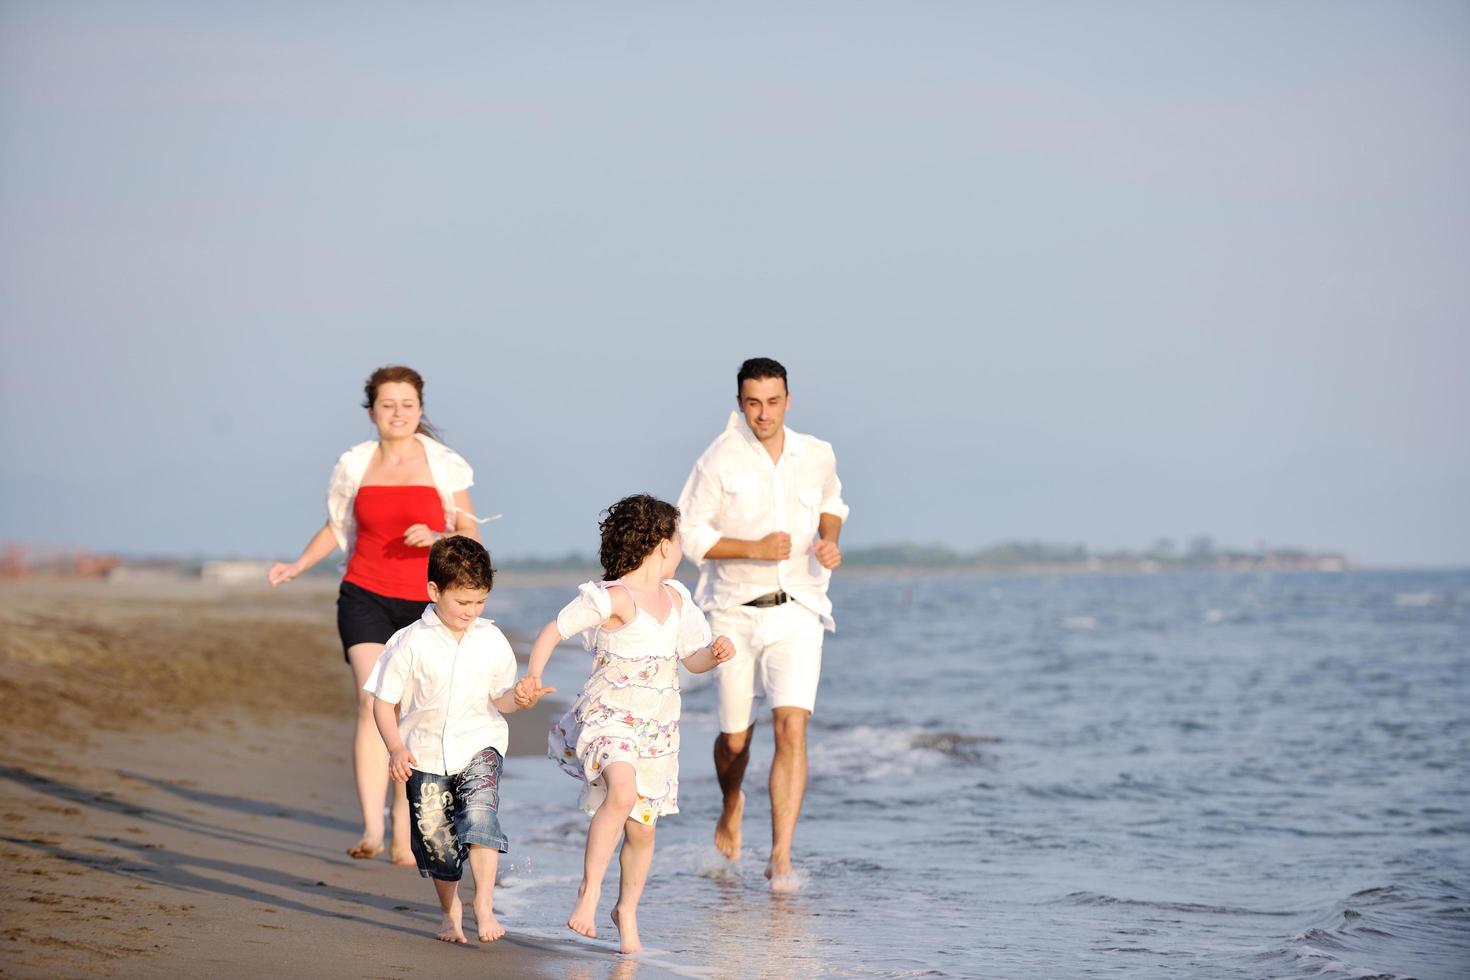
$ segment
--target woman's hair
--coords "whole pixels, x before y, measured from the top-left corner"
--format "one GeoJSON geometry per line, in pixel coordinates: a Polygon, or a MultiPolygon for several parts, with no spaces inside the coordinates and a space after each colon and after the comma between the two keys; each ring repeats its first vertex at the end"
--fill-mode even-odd
{"type": "Polygon", "coordinates": [[[663,540],[672,539],[678,531],[679,510],[674,506],[648,494],[638,494],[623,498],[607,509],[599,525],[601,536],[600,557],[606,580],[614,580],[638,568],[663,540]]]}
{"type": "Polygon", "coordinates": [[[479,542],[463,535],[451,535],[434,542],[430,549],[428,565],[428,581],[433,582],[441,591],[451,588],[482,589],[490,590],[493,586],[494,571],[489,553],[479,542]]]}
{"type": "MultiPolygon", "coordinates": [[[[378,390],[383,385],[389,383],[408,383],[416,389],[422,410],[424,381],[420,374],[411,368],[400,365],[389,365],[378,369],[368,378],[364,386],[365,400],[363,407],[371,410],[375,402],[378,390]]],[[[437,439],[438,433],[426,417],[422,416],[415,432],[437,439]]]]}

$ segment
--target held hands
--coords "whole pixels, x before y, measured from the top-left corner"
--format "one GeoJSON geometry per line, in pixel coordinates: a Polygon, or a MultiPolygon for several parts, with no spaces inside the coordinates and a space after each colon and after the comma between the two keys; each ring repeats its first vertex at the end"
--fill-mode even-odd
{"type": "Polygon", "coordinates": [[[791,539],[789,533],[777,531],[768,534],[756,542],[755,553],[753,557],[759,560],[776,561],[783,561],[789,558],[791,554],[791,539]]]}
{"type": "Polygon", "coordinates": [[[404,783],[410,778],[413,768],[417,764],[417,760],[404,745],[390,754],[389,767],[390,776],[397,782],[404,783]]]}
{"type": "Polygon", "coordinates": [[[405,532],[404,537],[405,544],[411,547],[427,548],[432,546],[435,542],[445,535],[431,530],[424,523],[418,523],[410,526],[405,532]]]}
{"type": "Polygon", "coordinates": [[[297,577],[303,570],[299,562],[292,562],[288,563],[276,562],[269,570],[267,576],[268,582],[273,588],[297,577]]]}
{"type": "Polygon", "coordinates": [[[716,664],[724,663],[733,657],[736,652],[732,642],[726,637],[722,635],[716,637],[710,645],[709,650],[716,664]]]}
{"type": "Polygon", "coordinates": [[[841,552],[837,543],[822,539],[818,539],[812,543],[812,554],[823,567],[829,570],[837,568],[841,564],[842,558],[841,552]]]}
{"type": "Polygon", "coordinates": [[[534,675],[526,675],[517,682],[514,689],[514,701],[518,709],[526,709],[536,704],[545,695],[556,692],[556,688],[544,688],[540,686],[541,677],[534,675]]]}

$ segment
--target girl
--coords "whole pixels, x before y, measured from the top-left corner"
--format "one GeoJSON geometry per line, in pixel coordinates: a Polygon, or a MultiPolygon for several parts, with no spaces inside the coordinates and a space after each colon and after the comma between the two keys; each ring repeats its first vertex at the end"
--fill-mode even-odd
{"type": "Polygon", "coordinates": [[[621,834],[620,893],[612,915],[624,954],[640,950],[635,911],[652,861],[655,822],[659,816],[677,812],[680,695],[678,660],[694,673],[706,672],[733,656],[734,647],[724,636],[711,641],[708,625],[684,586],[672,578],[680,559],[677,507],[647,495],[634,495],[614,503],[601,523],[601,555],[606,581],[581,585],[578,595],[541,632],[532,649],[526,677],[519,682],[518,691],[528,698],[541,690],[541,675],[555,645],[579,632],[595,659],[592,673],[569,712],[551,728],[547,752],[568,773],[585,782],[580,807],[593,816],[588,832],[583,877],[568,926],[580,934],[593,938],[602,879],[621,834]]]}
{"type": "MultiPolygon", "coordinates": [[[[405,366],[387,366],[374,371],[364,386],[364,406],[378,436],[343,452],[331,475],[327,500],[328,518],[295,561],[273,565],[267,576],[272,587],[294,579],[339,547],[345,556],[345,576],[339,588],[337,621],[345,658],[352,671],[358,699],[353,756],[356,787],[363,820],[362,837],[346,852],[355,859],[373,859],[384,851],[384,798],[389,786],[386,748],[373,719],[373,696],[361,688],[392,634],[418,620],[429,602],[426,586],[430,545],[454,533],[480,539],[468,490],[474,482],[471,467],[462,457],[433,438],[434,433],[423,413],[423,378],[405,366]]],[[[415,866],[410,847],[408,802],[400,783],[392,797],[393,828],[391,858],[395,865],[415,866]]]]}

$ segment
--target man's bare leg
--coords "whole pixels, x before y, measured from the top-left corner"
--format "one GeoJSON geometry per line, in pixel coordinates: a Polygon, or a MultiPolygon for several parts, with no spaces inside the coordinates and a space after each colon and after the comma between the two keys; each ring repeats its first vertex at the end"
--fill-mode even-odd
{"type": "Polygon", "coordinates": [[[791,856],[794,833],[803,799],[808,771],[806,736],[809,712],[803,708],[780,707],[773,709],[775,748],[770,775],[772,834],[772,848],[766,874],[774,891],[791,891],[800,886],[792,871],[791,856]]]}
{"type": "Polygon", "coordinates": [[[718,734],[714,746],[714,760],[717,777],[723,796],[723,808],[715,830],[715,846],[729,860],[736,863],[739,859],[741,848],[741,826],[745,796],[741,788],[750,756],[750,743],[754,729],[752,725],[743,732],[718,734]]]}

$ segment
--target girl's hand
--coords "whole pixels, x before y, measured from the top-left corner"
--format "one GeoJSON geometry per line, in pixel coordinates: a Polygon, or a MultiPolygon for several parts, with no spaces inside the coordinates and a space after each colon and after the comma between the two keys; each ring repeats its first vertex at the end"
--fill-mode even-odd
{"type": "Polygon", "coordinates": [[[531,707],[547,694],[556,692],[556,688],[544,688],[540,686],[540,676],[527,675],[519,680],[515,687],[514,701],[517,707],[523,709],[531,707]]]}
{"type": "Polygon", "coordinates": [[[722,635],[715,638],[709,649],[716,664],[724,663],[733,657],[736,652],[732,642],[726,637],[722,635]]]}
{"type": "Polygon", "coordinates": [[[430,547],[438,540],[445,535],[443,533],[430,530],[425,524],[419,523],[411,526],[405,531],[404,540],[408,546],[425,548],[430,547]]]}
{"type": "Polygon", "coordinates": [[[417,760],[407,748],[404,746],[390,754],[389,767],[390,776],[397,782],[406,783],[412,774],[413,768],[417,764],[417,760]]]}
{"type": "Polygon", "coordinates": [[[278,561],[269,569],[267,577],[268,583],[273,587],[293,579],[299,575],[303,570],[298,562],[283,563],[278,561]]]}

